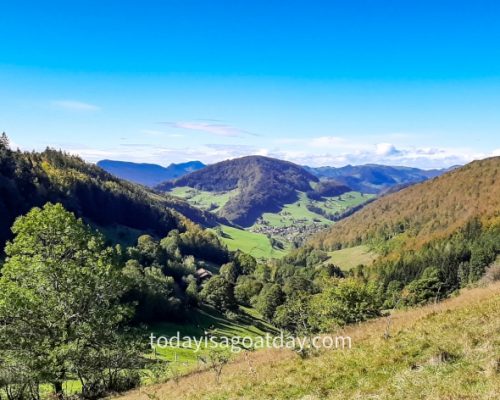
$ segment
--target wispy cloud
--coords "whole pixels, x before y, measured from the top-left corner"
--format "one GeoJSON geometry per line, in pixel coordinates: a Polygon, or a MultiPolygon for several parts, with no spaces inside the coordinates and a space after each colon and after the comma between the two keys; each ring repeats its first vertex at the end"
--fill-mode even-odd
{"type": "Polygon", "coordinates": [[[202,120],[198,121],[187,121],[167,122],[163,123],[172,127],[182,129],[191,130],[208,133],[216,136],[225,137],[239,137],[243,136],[250,135],[256,136],[256,134],[234,126],[230,125],[214,120],[202,120]]]}
{"type": "Polygon", "coordinates": [[[161,136],[172,138],[177,138],[184,137],[184,135],[176,133],[168,133],[163,131],[157,130],[152,130],[146,129],[148,130],[142,130],[141,133],[148,136],[160,137],[161,136]]]}
{"type": "Polygon", "coordinates": [[[73,111],[97,111],[101,108],[96,105],[79,101],[71,100],[56,100],[51,102],[51,105],[58,108],[73,111]]]}

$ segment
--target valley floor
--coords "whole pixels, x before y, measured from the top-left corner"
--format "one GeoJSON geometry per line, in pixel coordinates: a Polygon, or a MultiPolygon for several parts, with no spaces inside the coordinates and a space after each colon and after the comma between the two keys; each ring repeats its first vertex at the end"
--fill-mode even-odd
{"type": "Polygon", "coordinates": [[[329,350],[304,360],[291,351],[277,350],[258,351],[249,355],[248,359],[241,357],[224,368],[220,384],[216,384],[214,374],[209,371],[201,371],[182,378],[177,382],[145,387],[122,396],[119,400],[153,399],[394,399],[498,399],[500,391],[500,295],[500,283],[486,287],[464,290],[460,295],[437,304],[394,313],[390,321],[389,338],[383,339],[390,320],[382,318],[348,328],[336,334],[352,337],[352,350],[329,350]]]}

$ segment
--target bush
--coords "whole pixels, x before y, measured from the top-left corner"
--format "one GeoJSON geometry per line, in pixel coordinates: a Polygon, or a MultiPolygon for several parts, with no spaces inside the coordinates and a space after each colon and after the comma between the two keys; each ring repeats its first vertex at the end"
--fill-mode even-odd
{"type": "Polygon", "coordinates": [[[259,294],[263,286],[262,283],[249,276],[240,276],[235,287],[234,292],[236,300],[239,304],[246,306],[250,306],[252,299],[259,294]]]}
{"type": "Polygon", "coordinates": [[[229,282],[219,275],[217,275],[208,280],[204,285],[200,293],[202,298],[208,303],[212,305],[220,311],[223,312],[237,309],[237,304],[234,295],[234,285],[229,282]]]}
{"type": "Polygon", "coordinates": [[[439,277],[439,270],[433,267],[429,267],[424,272],[421,278],[414,281],[407,285],[403,291],[403,299],[406,305],[417,305],[424,304],[431,300],[440,298],[444,296],[443,283],[439,277]]]}
{"type": "Polygon", "coordinates": [[[328,282],[321,293],[313,296],[311,303],[312,316],[315,320],[314,323],[319,330],[326,331],[331,330],[335,325],[342,326],[351,323],[361,322],[381,315],[381,304],[377,288],[373,283],[366,284],[353,278],[346,279],[334,279],[328,282]]]}
{"type": "Polygon", "coordinates": [[[280,306],[284,301],[284,295],[282,291],[280,286],[276,284],[266,284],[263,288],[259,296],[256,301],[256,307],[263,317],[269,321],[271,321],[278,306],[280,306]]]}

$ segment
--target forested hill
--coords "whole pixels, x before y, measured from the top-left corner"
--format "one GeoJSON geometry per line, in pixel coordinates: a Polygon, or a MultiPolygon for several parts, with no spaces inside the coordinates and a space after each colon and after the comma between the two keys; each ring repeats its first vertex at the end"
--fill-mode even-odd
{"type": "Polygon", "coordinates": [[[189,174],[174,181],[174,186],[189,186],[197,189],[209,191],[220,191],[231,190],[235,188],[240,184],[254,184],[267,178],[282,184],[287,188],[293,187],[295,189],[304,191],[310,189],[310,181],[319,181],[316,177],[306,171],[300,166],[290,162],[262,156],[248,156],[224,161],[210,165],[203,169],[189,174]]]}
{"type": "Polygon", "coordinates": [[[407,188],[401,191],[384,196],[373,202],[357,213],[333,226],[327,231],[321,233],[310,242],[314,245],[326,249],[330,249],[357,244],[369,240],[386,240],[396,236],[408,246],[419,246],[435,238],[445,237],[464,225],[474,217],[478,217],[482,222],[487,224],[500,218],[500,157],[494,157],[471,163],[428,181],[407,188]]]}
{"type": "Polygon", "coordinates": [[[69,155],[59,151],[48,149],[41,153],[13,151],[1,143],[0,148],[0,247],[11,235],[10,228],[15,218],[27,212],[34,206],[40,206],[48,202],[60,202],[66,208],[96,225],[104,227],[121,226],[150,233],[159,236],[164,236],[172,229],[183,230],[184,218],[175,209],[188,218],[203,225],[212,226],[216,224],[215,216],[192,207],[183,201],[154,193],[134,184],[120,180],[96,166],[85,162],[78,157],[69,155]]]}
{"type": "Polygon", "coordinates": [[[181,187],[186,186],[212,192],[220,192],[238,189],[238,193],[229,200],[218,214],[242,226],[250,226],[264,212],[278,212],[284,204],[297,200],[297,190],[306,192],[312,189],[311,182],[317,182],[318,178],[311,174],[301,167],[293,163],[261,156],[247,156],[210,165],[201,170],[191,173],[172,182],[167,182],[156,187],[160,190],[167,190],[173,187],[181,187]]]}

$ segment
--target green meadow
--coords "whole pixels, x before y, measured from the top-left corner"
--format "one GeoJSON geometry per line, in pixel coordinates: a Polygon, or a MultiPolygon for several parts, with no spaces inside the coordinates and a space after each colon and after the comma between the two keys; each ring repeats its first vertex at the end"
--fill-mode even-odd
{"type": "MultiPolygon", "coordinates": [[[[262,318],[255,309],[240,306],[240,314],[230,319],[209,306],[203,306],[194,310],[188,315],[188,320],[180,322],[163,322],[152,326],[149,330],[149,334],[153,334],[156,338],[161,337],[170,338],[178,336],[182,345],[173,347],[155,346],[150,357],[154,358],[178,363],[180,370],[185,373],[199,366],[200,359],[207,355],[210,344],[202,340],[198,346],[194,341],[183,341],[182,338],[186,337],[195,338],[199,340],[205,337],[229,338],[238,337],[262,337],[268,334],[278,333],[276,329],[262,318]]],[[[148,336],[147,341],[151,342],[152,337],[148,336]]]]}
{"type": "Polygon", "coordinates": [[[225,225],[221,225],[218,233],[221,239],[227,246],[229,250],[233,251],[240,250],[250,254],[256,258],[281,258],[287,251],[273,248],[269,239],[265,234],[252,232],[242,229],[231,227],[225,225]]]}
{"type": "Polygon", "coordinates": [[[361,264],[368,266],[376,259],[376,254],[370,251],[368,246],[363,245],[353,247],[330,252],[327,254],[331,257],[324,263],[331,263],[336,265],[345,271],[349,270],[361,264]]]}
{"type": "Polygon", "coordinates": [[[225,192],[211,192],[198,190],[190,187],[176,187],[168,193],[174,196],[179,197],[187,201],[192,205],[204,210],[209,210],[215,212],[219,210],[226,202],[238,192],[238,189],[225,192]]]}

